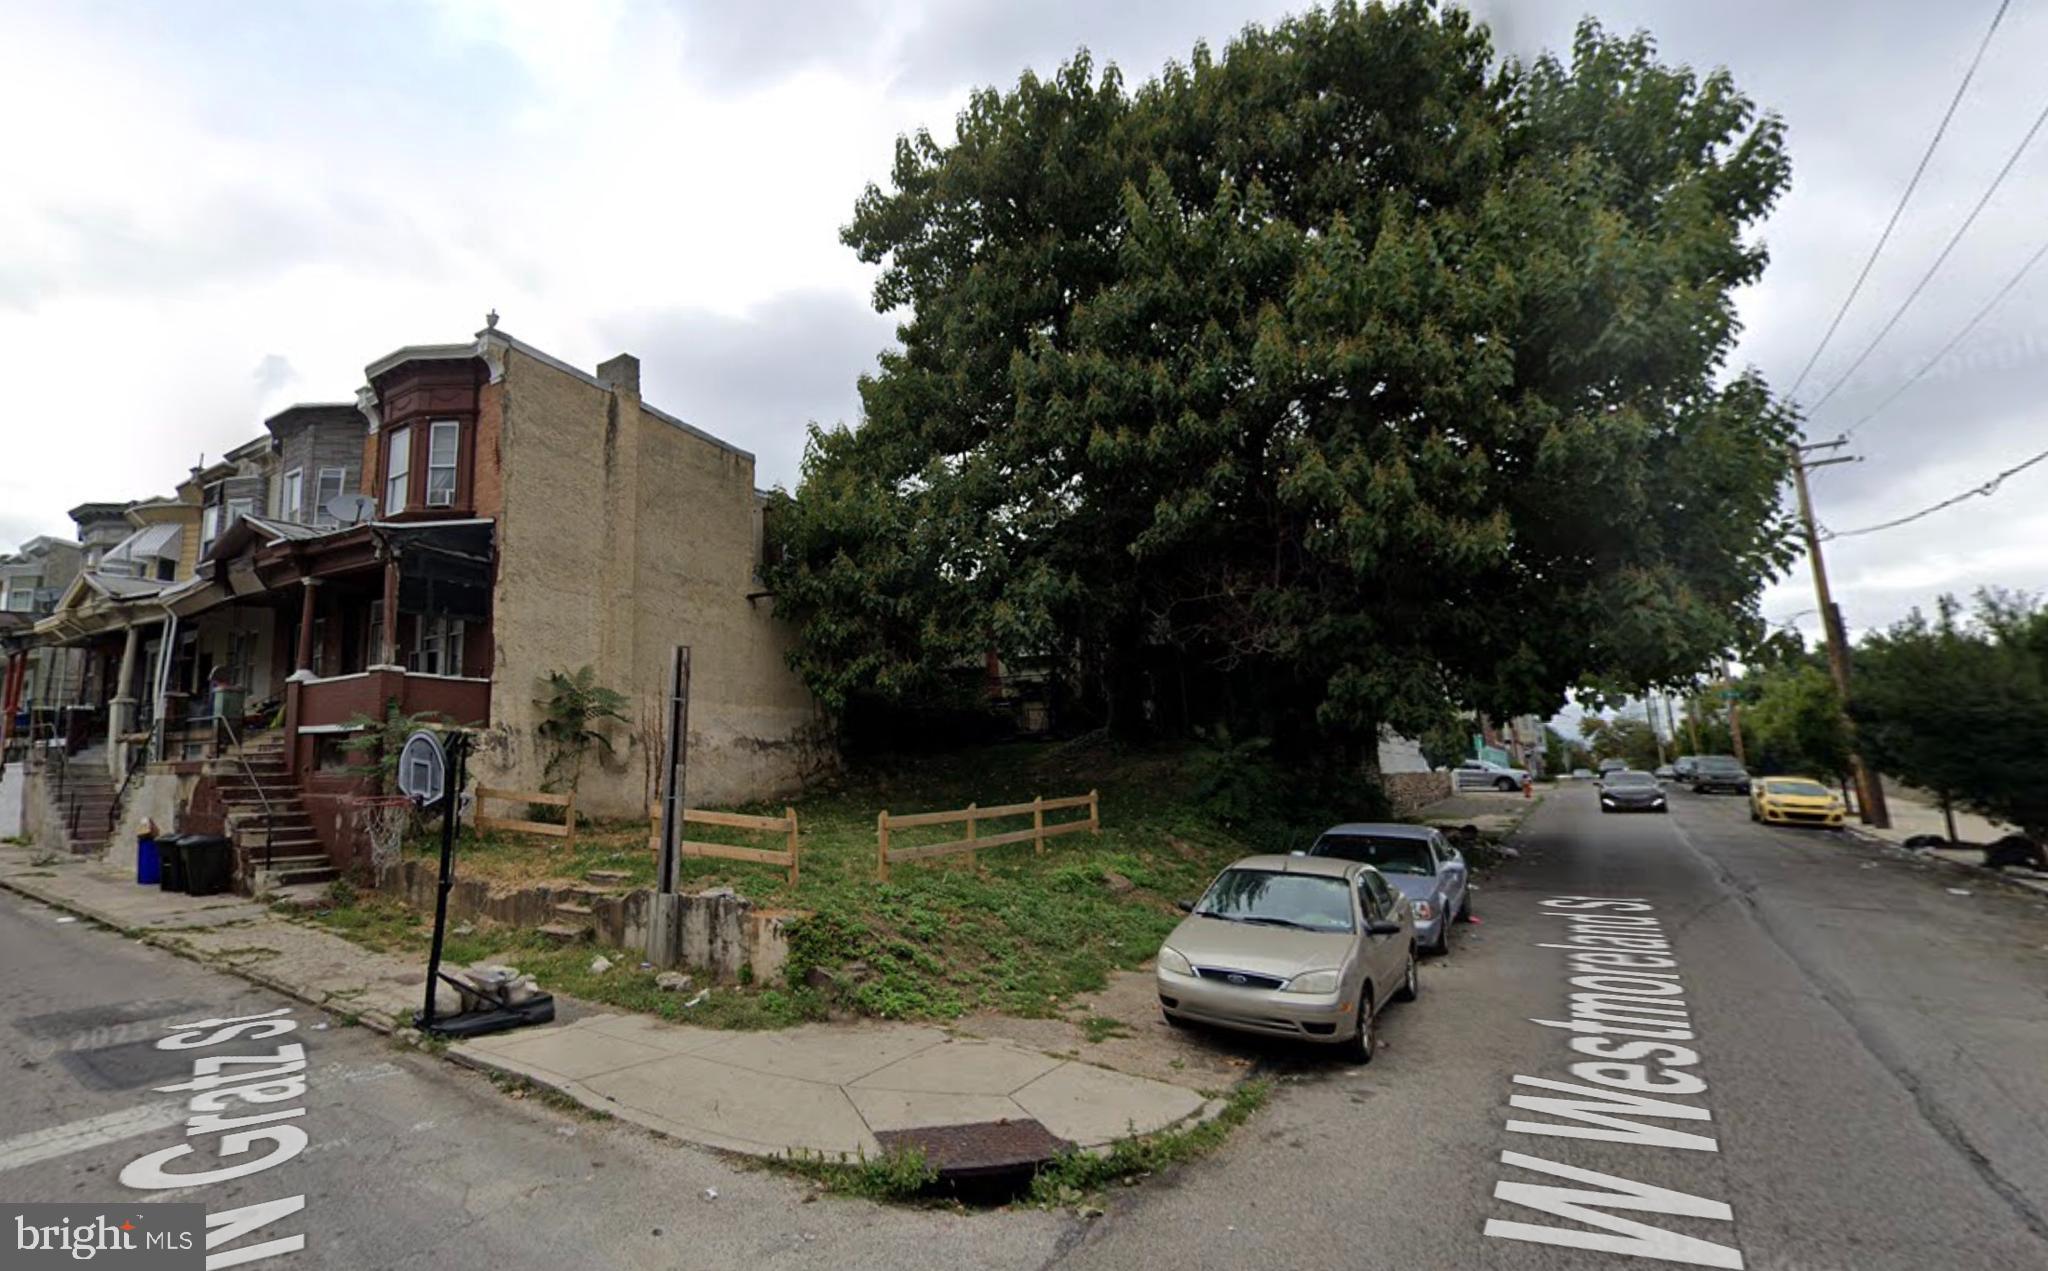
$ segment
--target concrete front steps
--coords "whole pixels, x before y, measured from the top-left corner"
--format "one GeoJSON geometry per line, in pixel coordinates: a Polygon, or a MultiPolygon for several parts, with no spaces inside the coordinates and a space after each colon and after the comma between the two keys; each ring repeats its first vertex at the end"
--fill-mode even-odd
{"type": "Polygon", "coordinates": [[[340,876],[320,841],[291,777],[279,739],[258,738],[244,745],[238,754],[210,761],[208,768],[225,807],[228,835],[235,846],[239,876],[253,895],[289,886],[329,883],[340,876]]]}
{"type": "Polygon", "coordinates": [[[46,775],[44,780],[63,822],[67,847],[73,855],[97,855],[106,847],[115,817],[117,788],[107,768],[107,755],[104,746],[92,746],[71,755],[66,762],[63,794],[57,797],[53,776],[46,775]]]}

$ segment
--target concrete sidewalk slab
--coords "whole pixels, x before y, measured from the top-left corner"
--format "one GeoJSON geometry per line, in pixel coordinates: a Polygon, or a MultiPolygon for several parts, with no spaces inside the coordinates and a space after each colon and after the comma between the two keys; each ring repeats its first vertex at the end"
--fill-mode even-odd
{"type": "MultiPolygon", "coordinates": [[[[958,1038],[939,1028],[907,1024],[808,1025],[774,1032],[738,1033],[674,1024],[561,999],[565,1018],[554,1026],[496,1034],[453,1046],[449,1054],[465,1064],[521,1077],[672,1138],[751,1155],[802,1154],[849,1160],[880,1155],[878,1133],[1037,1120],[1049,1133],[1088,1149],[1213,1115],[1222,1107],[1186,1086],[1092,1066],[1003,1039],[958,1038]]],[[[185,896],[142,887],[92,862],[0,848],[0,886],[133,934],[143,940],[387,1032],[406,1026],[423,993],[423,968],[411,959],[375,953],[242,898],[185,896]]]]}
{"type": "Polygon", "coordinates": [[[754,1155],[814,1155],[829,1159],[874,1158],[882,1149],[875,1135],[910,1129],[1037,1120],[1052,1134],[1088,1148],[1211,1115],[1220,1108],[1188,1088],[1093,1067],[1005,1042],[949,1038],[938,1029],[908,1025],[806,1026],[782,1031],[730,1035],[704,1045],[701,1030],[655,1021],[600,1014],[555,1027],[475,1039],[451,1048],[456,1059],[549,1086],[585,1104],[679,1139],[754,1155]],[[674,1034],[680,1047],[664,1045],[664,1034],[674,1034]]]}

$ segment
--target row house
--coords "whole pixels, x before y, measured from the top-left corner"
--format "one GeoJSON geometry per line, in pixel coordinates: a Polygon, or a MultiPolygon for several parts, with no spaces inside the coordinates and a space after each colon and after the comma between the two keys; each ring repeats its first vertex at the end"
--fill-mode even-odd
{"type": "Polygon", "coordinates": [[[548,779],[549,755],[539,736],[547,674],[586,667],[632,702],[633,722],[584,765],[577,793],[580,814],[644,818],[654,773],[673,645],[692,647],[691,800],[726,803],[787,794],[831,755],[813,701],[787,663],[791,637],[759,581],[763,503],[750,454],[641,400],[638,361],[626,354],[585,372],[490,326],[466,342],[404,347],[368,365],[354,402],[295,406],[265,422],[266,434],[179,485],[180,535],[139,543],[100,532],[85,553],[101,552],[37,634],[84,651],[92,673],[67,721],[75,750],[106,746],[113,774],[148,761],[127,818],[233,832],[245,853],[250,823],[235,794],[260,787],[267,838],[285,837],[295,857],[344,868],[363,859],[369,800],[358,734],[390,713],[478,731],[473,770],[481,784],[539,790],[548,779]],[[125,561],[150,550],[163,567],[128,573],[125,561]]]}

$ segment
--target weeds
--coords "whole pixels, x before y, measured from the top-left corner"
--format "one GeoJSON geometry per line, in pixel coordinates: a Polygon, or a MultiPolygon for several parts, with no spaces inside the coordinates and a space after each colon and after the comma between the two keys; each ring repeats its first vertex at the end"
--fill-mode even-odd
{"type": "Polygon", "coordinates": [[[1048,1207],[1085,1205],[1102,1189],[1114,1183],[1134,1179],[1199,1158],[1218,1147],[1234,1129],[1250,1118],[1269,1099],[1272,1083],[1255,1079],[1232,1091],[1219,1115],[1194,1126],[1120,1140],[1105,1153],[1067,1152],[1039,1169],[1028,1192],[1031,1203],[1048,1207]]]}
{"type": "Polygon", "coordinates": [[[796,1153],[762,1160],[767,1167],[811,1181],[826,1191],[878,1201],[902,1202],[916,1199],[938,1179],[938,1172],[920,1150],[913,1148],[870,1158],[863,1156],[853,1162],[828,1160],[819,1155],[796,1153]]]}

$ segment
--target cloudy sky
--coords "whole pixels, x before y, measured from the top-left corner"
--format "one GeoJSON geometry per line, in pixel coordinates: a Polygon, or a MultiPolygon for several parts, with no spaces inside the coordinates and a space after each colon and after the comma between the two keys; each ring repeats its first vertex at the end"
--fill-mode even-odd
{"type": "MultiPolygon", "coordinates": [[[[893,334],[866,301],[873,274],[836,240],[864,183],[885,177],[895,136],[923,124],[945,137],[970,88],[1052,68],[1081,44],[1140,79],[1192,47],[1301,6],[1257,0],[829,0],[757,5],[646,0],[130,4],[1,0],[0,365],[11,393],[0,431],[0,548],[37,533],[68,533],[71,504],[167,492],[182,470],[256,435],[263,417],[291,401],[346,399],[368,361],[401,344],[465,339],[495,306],[506,330],[586,367],[624,349],[641,356],[648,399],[758,453],[762,484],[793,482],[806,421],[856,420],[855,379],[893,334]]],[[[1743,89],[1789,122],[1795,186],[1763,231],[1775,258],[1766,280],[1741,298],[1747,332],[1737,358],[1788,388],[1862,265],[1992,16],[1997,0],[1809,4],[1504,1],[1479,7],[1512,53],[1565,47],[1580,15],[1656,33],[1667,60],[1731,68],[1743,89]]],[[[1816,478],[1822,521],[1848,531],[1939,501],[2048,446],[2048,262],[1961,345],[1855,435],[1860,462],[1816,478]]],[[[1811,402],[1836,382],[1898,306],[2047,103],[2048,11],[2018,0],[1874,274],[1801,395],[1811,402]]],[[[1996,584],[2048,590],[2048,463],[1985,498],[1903,529],[1837,541],[1829,562],[1852,627],[1884,623],[1939,592],[1996,584]]],[[[2039,139],[1905,318],[1813,418],[1813,435],[1832,436],[1893,395],[2041,244],[2048,138],[2039,139]]],[[[1771,587],[1766,612],[1815,628],[1804,569],[1771,587]]]]}

